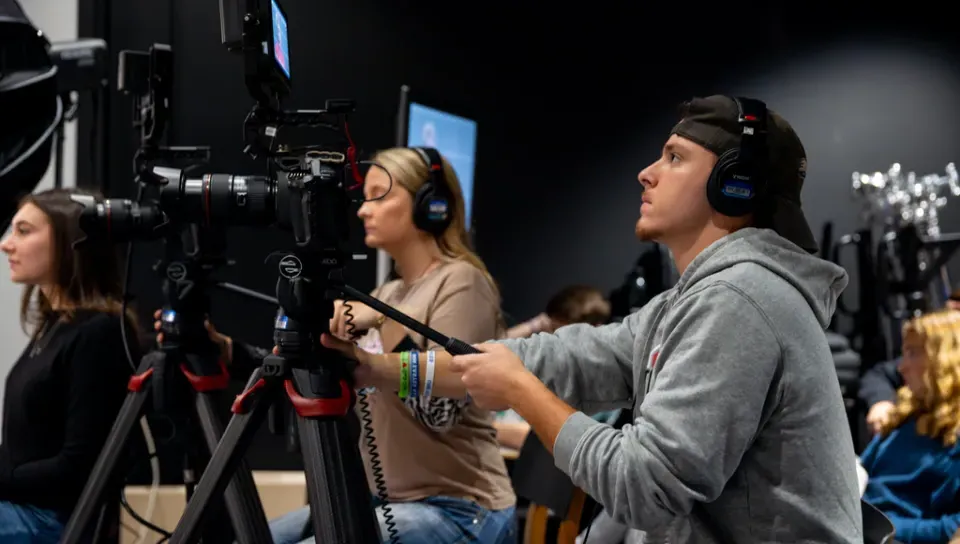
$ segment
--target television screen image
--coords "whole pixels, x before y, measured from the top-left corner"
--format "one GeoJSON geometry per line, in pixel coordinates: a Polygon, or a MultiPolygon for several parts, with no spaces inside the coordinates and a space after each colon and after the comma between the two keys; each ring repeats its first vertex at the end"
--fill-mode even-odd
{"type": "Polygon", "coordinates": [[[287,21],[276,0],[271,0],[273,25],[273,32],[274,54],[276,61],[288,79],[290,78],[290,66],[287,21]]]}
{"type": "Polygon", "coordinates": [[[456,174],[464,194],[466,216],[466,227],[470,229],[471,219],[477,134],[477,122],[463,117],[411,101],[409,105],[407,124],[407,145],[411,147],[434,147],[450,162],[456,174]]]}

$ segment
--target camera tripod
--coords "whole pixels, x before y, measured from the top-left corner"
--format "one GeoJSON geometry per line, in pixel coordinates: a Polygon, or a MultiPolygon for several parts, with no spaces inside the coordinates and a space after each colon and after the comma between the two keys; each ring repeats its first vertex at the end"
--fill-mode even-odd
{"type": "MultiPolygon", "coordinates": [[[[202,473],[209,456],[215,450],[223,432],[223,425],[217,414],[219,395],[229,384],[229,374],[216,346],[210,341],[204,325],[207,303],[202,286],[210,265],[199,260],[186,259],[163,263],[165,293],[168,300],[162,312],[163,342],[158,349],[146,354],[128,384],[129,392],[77,504],[64,530],[62,544],[75,544],[82,541],[92,528],[91,523],[106,495],[122,484],[122,475],[117,472],[120,459],[130,441],[136,423],[144,413],[147,400],[151,396],[157,411],[178,413],[191,431],[199,430],[205,450],[187,458],[184,474],[188,502],[195,491],[193,475],[202,473]]],[[[266,518],[250,471],[245,462],[240,460],[216,514],[221,515],[224,506],[235,536],[223,529],[228,523],[216,523],[204,536],[204,542],[234,542],[260,544],[271,541],[266,518]]],[[[246,294],[246,290],[221,283],[220,287],[246,294]]]]}
{"type": "Polygon", "coordinates": [[[228,476],[238,465],[271,406],[285,396],[295,409],[306,476],[313,532],[318,543],[381,544],[379,529],[359,450],[359,423],[352,409],[356,399],[349,372],[352,364],[336,352],[320,345],[320,333],[327,331],[335,297],[343,296],[360,301],[457,354],[476,353],[476,349],[461,341],[444,336],[368,295],[345,284],[339,268],[328,266],[336,257],[310,259],[322,269],[320,274],[307,275],[302,258],[293,253],[281,259],[277,293],[281,308],[276,319],[274,338],[277,348],[252,375],[243,393],[237,397],[232,409],[234,413],[170,541],[174,544],[197,541],[209,502],[223,491],[228,476]],[[327,281],[308,281],[310,276],[327,281]]]}

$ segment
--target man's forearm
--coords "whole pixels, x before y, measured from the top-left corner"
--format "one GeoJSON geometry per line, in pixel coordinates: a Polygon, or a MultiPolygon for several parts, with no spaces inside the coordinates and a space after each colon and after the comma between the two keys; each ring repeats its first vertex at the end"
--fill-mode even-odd
{"type": "Polygon", "coordinates": [[[635,337],[630,327],[622,323],[598,327],[585,324],[574,324],[563,327],[551,334],[539,334],[529,338],[497,341],[508,348],[522,360],[526,368],[561,399],[568,404],[580,410],[595,412],[625,407],[632,402],[632,353],[635,337]]]}
{"type": "MultiPolygon", "coordinates": [[[[460,374],[452,372],[450,366],[452,355],[445,351],[435,351],[435,360],[431,396],[460,399],[466,397],[467,392],[462,382],[460,374]]],[[[370,363],[377,386],[391,390],[399,390],[401,373],[400,353],[391,353],[371,357],[370,363]]],[[[418,367],[419,389],[421,393],[425,392],[428,370],[428,352],[419,352],[418,357],[418,367]]]]}
{"type": "Polygon", "coordinates": [[[566,421],[576,410],[571,407],[555,395],[541,382],[532,374],[526,373],[520,383],[512,384],[514,391],[511,395],[511,406],[532,428],[546,449],[552,454],[557,436],[566,421]]]}

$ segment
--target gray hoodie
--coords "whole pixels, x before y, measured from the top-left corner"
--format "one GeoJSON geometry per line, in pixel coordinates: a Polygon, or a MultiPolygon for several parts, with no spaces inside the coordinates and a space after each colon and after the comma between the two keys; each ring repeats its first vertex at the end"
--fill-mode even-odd
{"type": "Polygon", "coordinates": [[[573,325],[526,339],[504,341],[549,388],[571,405],[587,413],[624,407],[634,409],[635,423],[616,430],[578,412],[568,418],[554,444],[555,464],[605,507],[614,520],[647,532],[647,542],[734,543],[863,543],[855,452],[825,331],[848,277],[842,268],[807,253],[770,231],[750,228],[736,232],[709,246],[688,266],[677,285],[619,323],[600,327],[573,325]]]}

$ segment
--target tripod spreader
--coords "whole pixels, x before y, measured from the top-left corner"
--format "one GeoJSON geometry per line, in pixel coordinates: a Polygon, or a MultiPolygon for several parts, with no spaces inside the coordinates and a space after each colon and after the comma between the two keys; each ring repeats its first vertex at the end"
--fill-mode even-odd
{"type": "Polygon", "coordinates": [[[263,361],[261,367],[263,373],[252,386],[245,389],[241,394],[236,397],[231,409],[234,414],[245,414],[251,409],[252,399],[259,391],[268,387],[268,380],[279,380],[283,382],[284,390],[296,413],[301,417],[346,416],[355,400],[355,393],[345,379],[339,379],[339,396],[320,398],[307,398],[300,395],[297,391],[292,379],[288,374],[287,363],[283,357],[276,355],[268,355],[263,361]]]}
{"type": "MultiPolygon", "coordinates": [[[[371,496],[364,482],[364,470],[359,452],[359,427],[351,416],[355,393],[345,377],[340,375],[346,365],[337,351],[324,349],[303,359],[294,353],[284,353],[281,342],[281,352],[267,356],[251,377],[243,393],[238,395],[232,407],[233,415],[171,539],[171,544],[194,542],[200,537],[208,503],[222,493],[230,475],[242,458],[271,407],[288,399],[295,409],[315,534],[319,542],[348,542],[360,544],[380,544],[380,538],[371,496]]],[[[288,321],[281,316],[278,320],[278,327],[287,325],[288,321]]]]}

